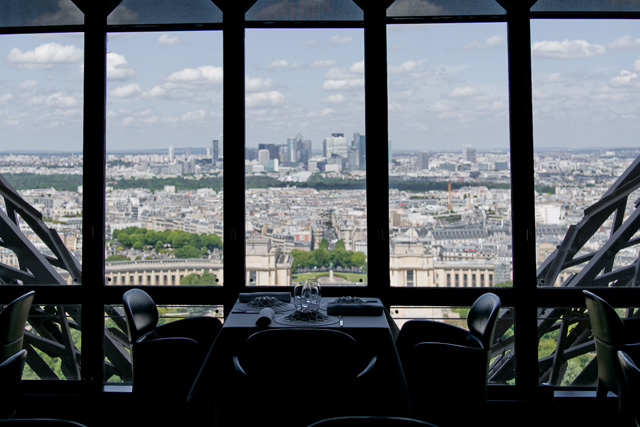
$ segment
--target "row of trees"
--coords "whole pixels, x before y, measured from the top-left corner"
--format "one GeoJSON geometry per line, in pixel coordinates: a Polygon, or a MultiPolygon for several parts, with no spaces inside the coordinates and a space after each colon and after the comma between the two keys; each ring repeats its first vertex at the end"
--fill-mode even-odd
{"type": "Polygon", "coordinates": [[[223,245],[222,240],[217,234],[201,234],[191,233],[179,230],[166,230],[160,232],[139,227],[128,227],[121,230],[114,230],[113,237],[118,243],[126,248],[131,248],[141,250],[147,248],[154,248],[157,252],[161,252],[167,249],[168,247],[173,249],[175,258],[199,258],[205,256],[211,251],[215,249],[221,249],[223,245]]]}
{"type": "Polygon", "coordinates": [[[325,268],[330,266],[348,268],[354,267],[361,268],[366,267],[366,256],[363,252],[347,251],[343,241],[338,241],[333,249],[329,251],[329,244],[326,239],[323,239],[318,248],[312,251],[308,251],[292,250],[290,253],[293,258],[292,272],[296,272],[298,268],[312,268],[316,267],[325,268]]]}

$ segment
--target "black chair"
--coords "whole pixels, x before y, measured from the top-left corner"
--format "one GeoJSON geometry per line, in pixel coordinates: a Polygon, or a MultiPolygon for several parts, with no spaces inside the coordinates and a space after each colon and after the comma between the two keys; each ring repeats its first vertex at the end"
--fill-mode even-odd
{"type": "Polygon", "coordinates": [[[21,386],[22,377],[27,351],[23,349],[18,352],[1,363],[0,364],[0,418],[5,419],[10,418],[15,413],[22,395],[21,386]]]}
{"type": "MultiPolygon", "coordinates": [[[[621,319],[613,307],[601,298],[589,291],[583,291],[590,321],[596,350],[596,358],[598,369],[598,376],[596,396],[597,401],[602,402],[610,390],[620,397],[625,387],[617,352],[621,350],[629,353],[633,358],[640,353],[640,318],[621,319]]],[[[619,413],[623,410],[621,399],[619,399],[619,413]]]]}
{"type": "Polygon", "coordinates": [[[132,388],[134,399],[154,404],[154,411],[163,422],[169,420],[163,416],[163,412],[178,414],[186,405],[188,394],[207,354],[222,326],[220,319],[209,317],[195,317],[176,320],[162,325],[158,325],[159,316],[156,304],[147,293],[139,289],[132,289],[123,294],[123,303],[132,358],[133,384],[132,388]]]}
{"type": "Polygon", "coordinates": [[[399,417],[365,416],[348,416],[344,417],[338,417],[325,419],[314,423],[307,427],[417,427],[421,426],[432,427],[437,427],[432,424],[424,421],[409,418],[399,417]]]}
{"type": "Polygon", "coordinates": [[[628,425],[636,427],[640,426],[640,369],[628,354],[623,351],[618,351],[617,353],[620,364],[625,386],[622,390],[622,394],[620,397],[620,405],[622,409],[622,418],[628,425]]]}
{"type": "Polygon", "coordinates": [[[358,387],[376,365],[377,357],[366,353],[352,336],[340,331],[325,329],[286,328],[282,329],[268,329],[257,332],[248,337],[244,344],[233,357],[239,390],[245,390],[246,399],[251,401],[250,410],[237,407],[238,425],[304,425],[329,417],[362,414],[372,409],[366,407],[366,392],[358,387]]]}
{"type": "Polygon", "coordinates": [[[35,292],[31,291],[8,303],[0,313],[0,363],[15,355],[23,348],[24,332],[28,317],[34,297],[35,292]]]}
{"type": "Polygon", "coordinates": [[[7,427],[13,426],[20,427],[86,427],[85,425],[74,421],[58,419],[46,418],[34,418],[32,419],[24,418],[16,419],[0,420],[0,425],[7,427]]]}
{"type": "Polygon", "coordinates": [[[467,320],[468,330],[446,323],[428,320],[410,320],[402,326],[395,344],[404,370],[412,401],[412,416],[441,425],[463,423],[468,417],[476,420],[480,416],[486,414],[488,370],[496,322],[501,306],[499,297],[491,293],[486,293],[476,300],[469,311],[467,320]],[[456,402],[456,411],[450,411],[452,402],[456,402]]]}

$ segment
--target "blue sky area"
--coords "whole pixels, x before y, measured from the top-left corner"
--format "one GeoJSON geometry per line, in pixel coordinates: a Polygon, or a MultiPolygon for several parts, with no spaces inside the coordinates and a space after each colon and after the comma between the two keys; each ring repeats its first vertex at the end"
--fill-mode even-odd
{"type": "MultiPolygon", "coordinates": [[[[508,109],[506,23],[470,24],[392,25],[388,27],[389,135],[393,149],[433,150],[462,148],[462,144],[471,144],[479,149],[508,148],[508,109]]],[[[532,22],[534,126],[536,148],[637,147],[640,88],[640,23],[636,21],[545,20],[532,22]]],[[[222,138],[222,38],[219,32],[158,33],[110,34],[108,45],[108,88],[107,145],[109,150],[179,147],[209,147],[211,140],[222,138]]],[[[246,66],[247,144],[269,143],[280,144],[299,133],[319,150],[323,139],[334,133],[364,133],[363,31],[359,29],[247,29],[246,34],[246,66]]],[[[0,151],[18,149],[45,149],[82,150],[83,57],[83,35],[77,34],[0,35],[0,151]]]]}

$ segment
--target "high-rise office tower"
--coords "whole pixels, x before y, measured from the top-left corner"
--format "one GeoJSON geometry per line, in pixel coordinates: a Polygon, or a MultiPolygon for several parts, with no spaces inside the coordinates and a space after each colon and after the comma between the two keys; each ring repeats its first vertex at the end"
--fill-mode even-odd
{"type": "Polygon", "coordinates": [[[332,155],[336,155],[342,158],[348,158],[348,142],[343,133],[333,133],[331,137],[326,138],[323,143],[324,155],[326,157],[332,157],[332,155]]]}
{"type": "Polygon", "coordinates": [[[212,160],[214,163],[220,159],[220,147],[219,140],[216,139],[212,141],[212,160]]]}
{"type": "Polygon", "coordinates": [[[472,145],[466,144],[468,145],[463,145],[463,151],[462,160],[467,162],[476,163],[476,149],[471,146],[472,145]]]}
{"type": "Polygon", "coordinates": [[[419,170],[426,170],[428,169],[429,161],[429,153],[425,151],[423,151],[417,153],[416,162],[416,168],[419,170]]]}

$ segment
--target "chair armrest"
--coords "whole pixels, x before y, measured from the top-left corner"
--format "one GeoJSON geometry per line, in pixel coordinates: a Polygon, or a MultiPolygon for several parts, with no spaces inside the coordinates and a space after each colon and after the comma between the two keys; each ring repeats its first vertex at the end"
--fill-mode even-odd
{"type": "Polygon", "coordinates": [[[470,347],[482,348],[481,342],[466,329],[446,323],[428,320],[408,321],[403,327],[404,331],[401,330],[397,342],[398,346],[412,346],[420,342],[438,342],[470,347]]]}
{"type": "Polygon", "coordinates": [[[241,364],[237,355],[233,355],[233,362],[235,370],[236,373],[245,378],[247,378],[247,375],[244,369],[241,365],[241,364]]]}
{"type": "Polygon", "coordinates": [[[373,369],[376,364],[377,360],[377,356],[373,356],[370,360],[369,362],[362,372],[361,372],[357,375],[357,379],[361,379],[362,378],[369,374],[373,369]]]}
{"type": "Polygon", "coordinates": [[[199,342],[204,338],[211,339],[215,337],[223,325],[218,318],[210,317],[200,316],[175,320],[164,324],[159,325],[152,331],[145,335],[152,339],[180,337],[189,338],[199,342]]]}

